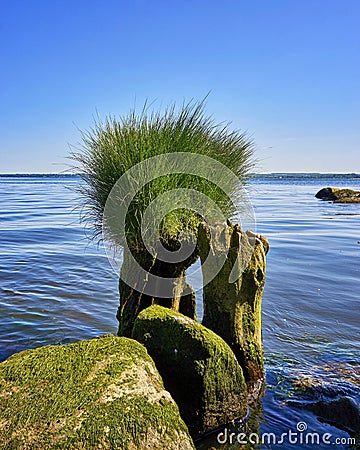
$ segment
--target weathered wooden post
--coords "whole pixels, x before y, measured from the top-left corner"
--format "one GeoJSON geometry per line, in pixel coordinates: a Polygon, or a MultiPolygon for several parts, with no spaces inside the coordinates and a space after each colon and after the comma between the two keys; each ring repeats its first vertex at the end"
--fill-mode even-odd
{"type": "MultiPolygon", "coordinates": [[[[215,332],[229,344],[243,369],[246,381],[250,385],[256,383],[264,377],[264,364],[263,360],[261,308],[266,272],[266,257],[269,247],[267,239],[257,234],[242,231],[238,225],[232,225],[228,220],[228,223],[210,227],[204,222],[200,224],[198,242],[201,261],[204,262],[210,253],[214,261],[222,259],[222,267],[219,273],[203,288],[204,310],[203,325],[215,332]]],[[[205,266],[202,264],[204,280],[207,275],[205,266]]]]}
{"type": "Polygon", "coordinates": [[[117,314],[117,318],[119,322],[118,335],[123,336],[131,336],[133,325],[136,318],[139,313],[146,308],[153,305],[160,305],[181,313],[193,319],[196,319],[196,302],[195,291],[186,281],[186,268],[191,265],[193,261],[197,260],[198,255],[192,256],[183,262],[176,264],[171,264],[165,263],[153,257],[145,250],[141,250],[133,253],[134,259],[130,258],[128,254],[124,251],[124,258],[120,273],[119,285],[120,303],[117,314]],[[149,283],[148,274],[152,274],[157,276],[160,284],[163,278],[170,278],[174,280],[171,287],[171,296],[166,298],[154,295],[149,295],[148,292],[162,291],[160,286],[149,289],[149,283]],[[122,270],[132,274],[131,276],[132,282],[130,287],[124,280],[121,275],[122,270]],[[137,264],[139,264],[146,272],[139,271],[137,264]]]}

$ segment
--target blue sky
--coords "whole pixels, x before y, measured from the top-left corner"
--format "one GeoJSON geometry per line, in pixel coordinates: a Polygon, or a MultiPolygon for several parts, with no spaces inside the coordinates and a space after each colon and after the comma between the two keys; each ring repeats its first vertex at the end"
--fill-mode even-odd
{"type": "Polygon", "coordinates": [[[234,128],[246,130],[257,143],[258,172],[360,172],[360,2],[356,0],[248,0],[136,1],[106,0],[8,0],[0,3],[0,140],[1,172],[59,172],[67,168],[69,144],[76,144],[80,139],[79,129],[85,130],[91,127],[96,110],[102,116],[109,114],[122,115],[135,105],[141,106],[147,97],[159,106],[191,99],[201,99],[211,90],[206,109],[218,121],[231,121],[234,128]]]}

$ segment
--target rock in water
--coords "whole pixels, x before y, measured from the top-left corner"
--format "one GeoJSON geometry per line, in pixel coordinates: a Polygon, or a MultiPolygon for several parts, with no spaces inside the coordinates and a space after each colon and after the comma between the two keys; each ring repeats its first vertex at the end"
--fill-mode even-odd
{"type": "Polygon", "coordinates": [[[228,224],[220,224],[216,227],[210,227],[205,223],[200,224],[198,236],[198,242],[204,281],[215,265],[222,268],[218,273],[203,289],[204,312],[203,325],[211,329],[228,343],[244,371],[245,378],[250,387],[258,385],[258,381],[264,378],[264,369],[262,339],[261,307],[266,273],[266,257],[269,247],[269,243],[265,237],[249,232],[242,231],[238,225],[232,225],[229,221],[228,224]],[[210,253],[214,262],[206,267],[205,262],[210,253]]]}
{"type": "Polygon", "coordinates": [[[93,449],[195,449],[175,402],[166,390],[152,360],[143,346],[130,339],[107,335],[90,341],[82,341],[64,346],[49,346],[21,352],[12,356],[0,364],[0,448],[5,449],[93,449]]]}
{"type": "Polygon", "coordinates": [[[143,343],[154,360],[167,388],[177,403],[182,417],[186,423],[192,436],[196,437],[236,418],[241,418],[246,415],[248,410],[246,385],[242,370],[229,346],[217,335],[197,322],[181,314],[160,306],[152,306],[140,312],[135,322],[132,337],[143,343]]]}
{"type": "Polygon", "coordinates": [[[360,405],[352,398],[348,396],[342,396],[336,399],[322,400],[302,405],[303,407],[313,412],[319,416],[325,421],[338,427],[353,432],[360,432],[360,405]]]}
{"type": "Polygon", "coordinates": [[[325,201],[332,201],[335,203],[360,203],[360,192],[349,189],[341,189],[330,187],[326,187],[317,192],[315,196],[316,198],[321,199],[325,201]]]}

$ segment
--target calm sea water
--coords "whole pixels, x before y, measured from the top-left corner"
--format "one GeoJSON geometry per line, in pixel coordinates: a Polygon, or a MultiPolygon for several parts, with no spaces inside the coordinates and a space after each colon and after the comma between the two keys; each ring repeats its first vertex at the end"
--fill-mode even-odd
{"type": "MultiPolygon", "coordinates": [[[[259,418],[261,432],[273,432],[278,435],[289,430],[296,431],[297,422],[306,422],[308,430],[340,437],[348,436],[345,432],[322,422],[314,414],[291,403],[294,394],[288,380],[309,377],[322,384],[359,400],[360,311],[360,205],[332,204],[315,199],[314,194],[324,186],[348,187],[360,190],[360,178],[345,178],[289,177],[255,178],[251,183],[250,192],[256,216],[257,231],[269,239],[271,247],[267,260],[267,278],[263,301],[263,335],[266,359],[267,384],[259,418]]],[[[77,196],[70,188],[80,182],[77,178],[13,177],[0,177],[0,275],[0,361],[17,351],[47,344],[63,344],[117,331],[116,311],[118,306],[117,275],[113,272],[102,247],[89,242],[79,221],[79,212],[73,209],[77,203],[77,196]]],[[[263,445],[262,448],[277,448],[281,447],[263,445]]],[[[285,444],[280,448],[295,448],[285,444]]],[[[312,448],[298,444],[297,448],[312,448]]],[[[335,448],[348,448],[345,444],[335,448]]]]}

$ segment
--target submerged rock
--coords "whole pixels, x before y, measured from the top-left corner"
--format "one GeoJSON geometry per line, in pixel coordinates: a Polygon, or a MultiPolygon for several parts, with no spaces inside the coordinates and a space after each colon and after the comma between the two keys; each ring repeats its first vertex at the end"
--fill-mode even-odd
{"type": "Polygon", "coordinates": [[[291,381],[295,390],[294,394],[297,399],[287,401],[288,404],[311,411],[319,417],[323,421],[348,432],[352,434],[360,431],[360,405],[357,399],[359,395],[360,379],[360,367],[356,364],[352,364],[333,362],[327,362],[308,368],[307,370],[301,369],[294,370],[291,381]]]}
{"type": "Polygon", "coordinates": [[[21,352],[12,356],[0,364],[0,448],[5,449],[108,449],[112,448],[127,449],[194,449],[188,430],[180,416],[178,408],[171,396],[164,388],[161,378],[145,348],[134,340],[107,335],[90,341],[82,341],[64,346],[49,346],[21,352]]]}
{"type": "Polygon", "coordinates": [[[216,227],[210,227],[205,223],[201,223],[199,228],[198,241],[200,255],[203,265],[203,278],[206,279],[208,271],[212,271],[217,264],[222,269],[203,289],[204,309],[203,325],[211,329],[228,343],[244,371],[245,378],[249,385],[260,387],[258,381],[264,378],[264,369],[262,339],[261,307],[266,273],[266,255],[269,248],[269,244],[266,238],[257,234],[242,231],[238,225],[232,225],[229,221],[228,224],[221,224],[216,227]],[[208,257],[210,252],[214,263],[206,267],[204,263],[208,257]]]}
{"type": "Polygon", "coordinates": [[[246,386],[242,370],[231,349],[222,338],[192,319],[166,308],[158,306],[152,306],[140,313],[135,322],[132,337],[143,343],[154,360],[167,388],[177,403],[182,417],[188,426],[191,434],[194,438],[236,418],[245,416],[248,411],[246,386]]]}
{"type": "Polygon", "coordinates": [[[314,197],[327,201],[332,201],[335,203],[360,203],[360,192],[355,190],[347,189],[340,189],[331,187],[327,187],[320,190],[314,197]]]}
{"type": "Polygon", "coordinates": [[[304,408],[313,412],[325,421],[338,427],[353,432],[360,432],[360,406],[354,399],[348,396],[342,396],[335,399],[321,400],[302,405],[304,408]]]}
{"type": "Polygon", "coordinates": [[[336,398],[323,398],[320,400],[307,401],[299,400],[291,400],[287,402],[290,405],[313,412],[322,421],[332,425],[338,428],[346,431],[351,434],[360,432],[360,405],[355,399],[349,396],[340,396],[336,398]]]}

